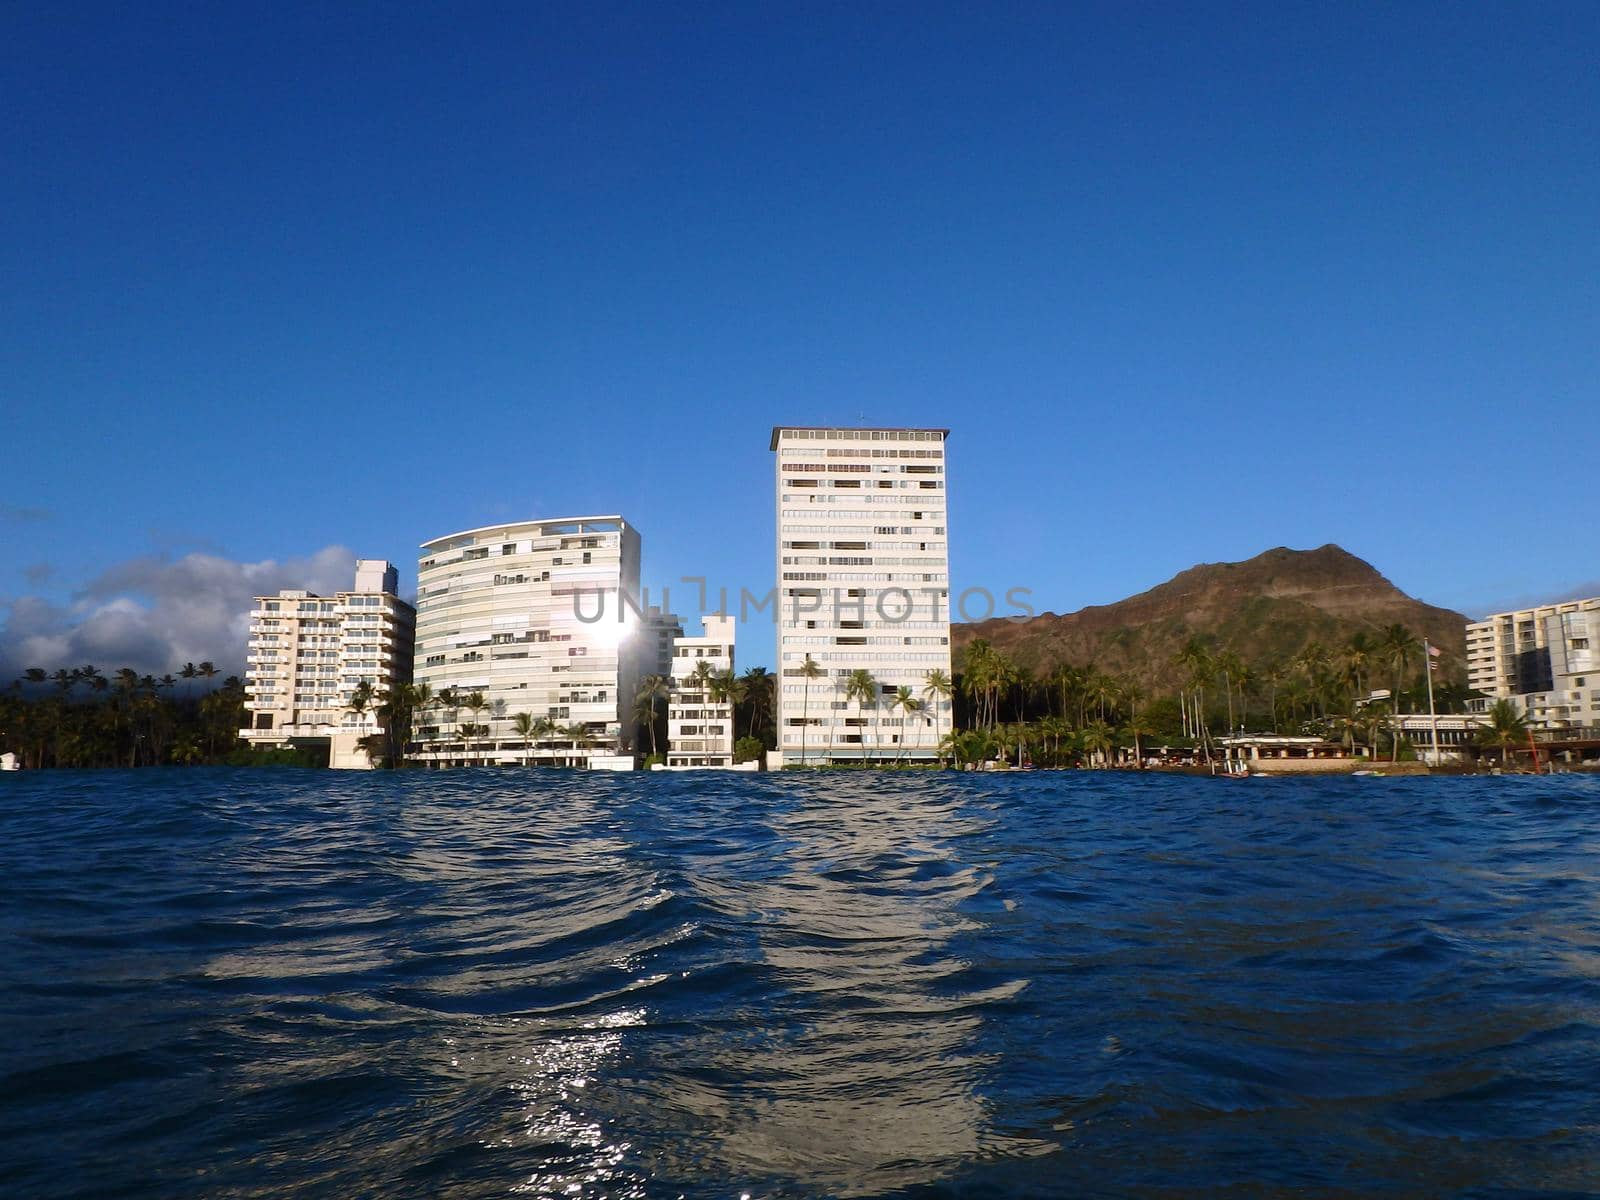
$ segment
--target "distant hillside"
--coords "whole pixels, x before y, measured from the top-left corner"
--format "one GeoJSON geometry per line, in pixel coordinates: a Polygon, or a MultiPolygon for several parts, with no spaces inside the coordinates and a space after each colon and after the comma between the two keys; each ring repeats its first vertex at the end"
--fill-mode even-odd
{"type": "Polygon", "coordinates": [[[958,670],[963,649],[979,637],[1039,674],[1063,664],[1094,664],[1103,672],[1131,675],[1148,689],[1163,691],[1177,687],[1180,674],[1171,659],[1190,638],[1198,635],[1232,649],[1253,668],[1287,661],[1313,640],[1335,649],[1359,629],[1371,635],[1396,622],[1406,625],[1419,639],[1425,636],[1444,651],[1443,674],[1452,679],[1464,678],[1465,616],[1408,597],[1366,562],[1332,544],[1307,552],[1278,547],[1241,563],[1200,564],[1149,590],[1118,602],[1062,615],[1045,613],[1021,622],[1001,618],[953,627],[958,670]]]}

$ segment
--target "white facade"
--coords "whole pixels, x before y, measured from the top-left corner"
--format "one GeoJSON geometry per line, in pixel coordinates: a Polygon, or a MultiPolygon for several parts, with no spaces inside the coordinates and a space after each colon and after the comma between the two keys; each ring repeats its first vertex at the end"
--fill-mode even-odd
{"type": "Polygon", "coordinates": [[[725,767],[732,766],[734,717],[732,701],[712,699],[716,692],[708,685],[710,675],[730,675],[734,672],[735,620],[729,615],[707,615],[702,618],[703,634],[693,637],[678,637],[673,647],[671,663],[672,692],[668,702],[668,767],[725,767]]]}
{"type": "Polygon", "coordinates": [[[334,765],[356,765],[355,743],[360,737],[381,732],[374,710],[357,714],[348,708],[359,685],[365,681],[379,696],[411,680],[415,611],[397,596],[396,568],[384,560],[357,560],[354,587],[325,598],[304,590],[284,590],[273,596],[256,597],[250,620],[245,692],[249,725],[240,735],[251,744],[266,745],[328,741],[335,747],[334,765]]]}
{"type": "Polygon", "coordinates": [[[1600,727],[1600,597],[1492,615],[1467,627],[1468,685],[1491,698],[1479,707],[1503,698],[1513,700],[1533,724],[1548,728],[1600,727]]]}
{"type": "Polygon", "coordinates": [[[431,687],[436,704],[412,722],[418,745],[412,756],[424,762],[459,764],[536,762],[581,765],[614,753],[631,731],[631,710],[639,674],[665,670],[660,630],[647,626],[639,609],[640,538],[619,514],[500,524],[467,531],[425,542],[420,560],[415,671],[417,682],[431,687]],[[557,726],[531,739],[515,730],[518,713],[557,726]],[[478,693],[485,708],[472,712],[467,702],[478,693]]]}
{"type": "Polygon", "coordinates": [[[934,758],[939,734],[950,729],[951,701],[925,694],[930,671],[951,671],[945,430],[776,427],[770,445],[776,453],[779,660],[778,709],[779,748],[787,762],[819,762],[934,758]],[[856,670],[868,671],[876,688],[876,703],[862,704],[843,695],[848,678],[856,670]],[[909,719],[888,703],[902,685],[928,707],[909,719]],[[825,675],[808,683],[799,672],[808,654],[825,675]]]}

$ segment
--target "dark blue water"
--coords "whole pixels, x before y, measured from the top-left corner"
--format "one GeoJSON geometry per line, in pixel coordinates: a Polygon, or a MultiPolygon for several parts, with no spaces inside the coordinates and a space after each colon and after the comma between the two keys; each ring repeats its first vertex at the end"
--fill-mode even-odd
{"type": "Polygon", "coordinates": [[[11,1197],[944,1196],[1545,1196],[1594,1194],[1600,1172],[1600,779],[1217,781],[1100,775],[625,776],[539,772],[384,774],[218,771],[0,775],[0,1194],[11,1197]]]}

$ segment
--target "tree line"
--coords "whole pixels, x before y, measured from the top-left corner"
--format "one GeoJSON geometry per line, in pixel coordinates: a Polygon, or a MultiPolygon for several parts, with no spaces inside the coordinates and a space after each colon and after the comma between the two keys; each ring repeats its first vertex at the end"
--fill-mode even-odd
{"type": "MultiPolygon", "coordinates": [[[[1093,665],[1060,664],[1041,674],[1031,671],[983,639],[968,645],[958,677],[957,725],[940,750],[958,763],[975,764],[994,758],[1050,766],[1108,766],[1124,760],[1139,761],[1148,747],[1159,745],[1190,751],[1202,761],[1216,756],[1216,738],[1230,734],[1289,734],[1321,736],[1397,758],[1408,748],[1388,722],[1393,713],[1427,711],[1426,658],[1421,641],[1401,623],[1375,634],[1359,631],[1338,646],[1312,640],[1291,657],[1267,665],[1249,663],[1236,649],[1199,636],[1191,637],[1169,661],[1178,684],[1169,691],[1155,694],[1129,675],[1102,672],[1093,665]]],[[[1435,673],[1434,704],[1439,713],[1462,712],[1477,693],[1435,673]]]]}
{"type": "Polygon", "coordinates": [[[24,767],[136,767],[156,765],[197,765],[242,760],[237,736],[245,718],[243,682],[228,675],[218,687],[211,682],[221,673],[207,660],[158,677],[125,667],[106,675],[93,664],[47,673],[43,668],[29,668],[0,694],[0,748],[16,753],[24,767]]]}

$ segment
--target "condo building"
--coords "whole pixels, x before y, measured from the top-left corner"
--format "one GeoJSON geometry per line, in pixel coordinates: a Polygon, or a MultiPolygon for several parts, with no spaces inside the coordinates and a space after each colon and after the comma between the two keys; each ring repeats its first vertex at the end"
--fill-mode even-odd
{"type": "Polygon", "coordinates": [[[939,733],[950,729],[950,699],[927,693],[929,672],[951,673],[945,429],[775,427],[769,443],[776,456],[778,574],[779,746],[784,763],[933,758],[939,733]],[[927,707],[910,716],[890,703],[902,686],[927,707]],[[846,693],[854,672],[869,676],[873,694],[865,700],[846,693]],[[803,668],[808,655],[822,674],[809,680],[803,668]]]}
{"type": "Polygon", "coordinates": [[[1600,726],[1600,597],[1496,614],[1467,626],[1468,685],[1489,697],[1477,705],[1485,709],[1497,699],[1512,699],[1534,725],[1555,729],[1600,726]]]}
{"type": "Polygon", "coordinates": [[[248,724],[240,736],[253,745],[328,745],[333,767],[362,767],[371,765],[356,745],[362,737],[383,732],[376,712],[378,698],[358,712],[351,707],[360,684],[368,684],[377,698],[411,680],[415,611],[397,595],[397,569],[385,560],[358,559],[352,588],[327,598],[305,590],[284,590],[272,596],[256,597],[250,619],[246,664],[245,701],[248,724]]]}
{"type": "Polygon", "coordinates": [[[730,676],[734,670],[735,622],[732,616],[709,614],[702,618],[703,634],[677,638],[673,646],[671,664],[672,691],[668,699],[668,740],[667,763],[669,767],[732,767],[734,715],[732,699],[718,689],[718,677],[730,676]]]}
{"type": "Polygon", "coordinates": [[[438,764],[541,763],[581,766],[612,765],[631,732],[631,708],[640,674],[665,673],[675,617],[639,608],[640,535],[621,515],[600,515],[496,524],[424,542],[419,563],[415,678],[432,689],[433,705],[414,720],[414,759],[438,764]],[[519,713],[539,725],[534,733],[519,732],[519,713]]]}

